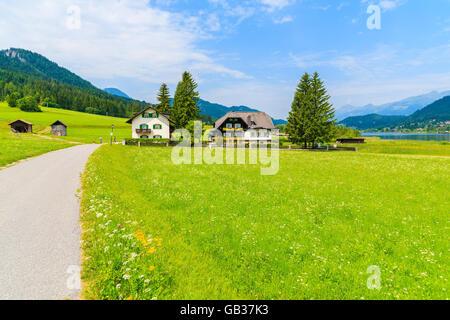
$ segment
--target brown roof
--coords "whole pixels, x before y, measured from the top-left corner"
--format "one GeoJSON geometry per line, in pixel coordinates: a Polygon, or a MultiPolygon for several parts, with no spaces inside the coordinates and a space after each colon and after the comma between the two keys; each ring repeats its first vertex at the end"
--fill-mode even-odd
{"type": "Polygon", "coordinates": [[[17,120],[16,120],[8,124],[9,125],[11,125],[18,122],[21,122],[28,125],[33,125],[33,124],[29,122],[24,120],[19,119],[17,120]]]}
{"type": "Polygon", "coordinates": [[[251,129],[276,129],[271,118],[269,115],[263,112],[230,112],[215,122],[215,127],[216,129],[220,127],[227,119],[232,118],[241,118],[247,125],[251,129]]]}
{"type": "Polygon", "coordinates": [[[152,110],[157,112],[165,117],[170,121],[168,122],[175,123],[171,120],[170,115],[171,114],[165,113],[160,112],[154,108],[156,107],[151,105],[150,106],[144,109],[137,113],[130,119],[125,123],[127,123],[132,124],[133,120],[144,113],[145,112],[151,109],[152,110]]]}
{"type": "Polygon", "coordinates": [[[62,121],[58,120],[57,121],[50,125],[50,126],[61,125],[62,125],[67,128],[67,124],[66,126],[62,121]]]}

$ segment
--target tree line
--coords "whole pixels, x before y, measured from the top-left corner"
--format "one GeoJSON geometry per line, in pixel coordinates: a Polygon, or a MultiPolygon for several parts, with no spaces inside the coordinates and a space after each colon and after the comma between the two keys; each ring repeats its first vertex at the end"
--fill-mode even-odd
{"type": "Polygon", "coordinates": [[[10,71],[0,70],[0,101],[17,101],[26,97],[36,97],[40,105],[95,114],[127,118],[145,108],[148,104],[144,102],[114,96],[95,88],[83,88],[76,86],[62,83],[55,80],[49,80],[40,78],[26,74],[10,71]]]}

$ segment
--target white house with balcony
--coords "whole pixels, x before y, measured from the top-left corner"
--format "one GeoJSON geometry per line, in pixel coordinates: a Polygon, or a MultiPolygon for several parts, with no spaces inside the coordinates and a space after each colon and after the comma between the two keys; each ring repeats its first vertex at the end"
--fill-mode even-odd
{"type": "Polygon", "coordinates": [[[149,107],[136,114],[129,120],[126,122],[132,125],[132,139],[171,139],[171,133],[174,129],[173,122],[170,118],[170,114],[162,113],[158,112],[153,106],[149,106],[149,107]]]}
{"type": "Polygon", "coordinates": [[[258,141],[269,142],[273,140],[272,132],[275,128],[271,117],[267,114],[263,112],[230,112],[215,122],[215,130],[220,131],[225,140],[230,139],[234,140],[239,139],[247,141],[258,141]]]}

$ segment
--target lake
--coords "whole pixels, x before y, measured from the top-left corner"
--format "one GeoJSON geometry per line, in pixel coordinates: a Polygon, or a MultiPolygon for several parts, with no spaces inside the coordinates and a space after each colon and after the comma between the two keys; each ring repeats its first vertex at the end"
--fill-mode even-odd
{"type": "Polygon", "coordinates": [[[414,140],[437,141],[446,141],[450,142],[450,134],[443,134],[425,133],[421,134],[415,133],[363,133],[362,135],[365,137],[378,137],[384,140],[414,140]]]}

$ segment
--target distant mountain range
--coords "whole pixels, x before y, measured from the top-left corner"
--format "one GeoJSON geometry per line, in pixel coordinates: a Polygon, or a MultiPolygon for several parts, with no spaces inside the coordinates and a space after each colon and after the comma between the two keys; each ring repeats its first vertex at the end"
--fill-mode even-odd
{"type": "Polygon", "coordinates": [[[375,129],[392,128],[398,126],[414,127],[414,123],[417,126],[422,126],[433,121],[439,122],[450,121],[450,96],[446,96],[413,113],[411,116],[399,116],[372,114],[361,116],[349,117],[342,121],[341,122],[344,126],[356,128],[362,130],[375,129]]]}
{"type": "Polygon", "coordinates": [[[369,104],[365,106],[358,106],[346,105],[336,111],[336,117],[341,120],[351,117],[376,114],[380,115],[395,116],[410,116],[415,112],[446,96],[450,96],[450,91],[438,92],[435,91],[422,95],[411,97],[398,101],[381,105],[377,105],[369,104]]]}
{"type": "Polygon", "coordinates": [[[104,91],[110,94],[121,97],[129,99],[132,99],[129,96],[120,90],[116,88],[106,88],[102,91],[104,91]]]}
{"type": "MultiPolygon", "coordinates": [[[[201,114],[208,115],[215,119],[219,119],[229,112],[233,111],[238,112],[259,112],[259,110],[245,106],[237,106],[227,107],[220,104],[212,103],[202,99],[199,101],[200,111],[201,114]]],[[[283,125],[287,124],[287,120],[277,119],[272,118],[274,125],[283,125]]]]}

